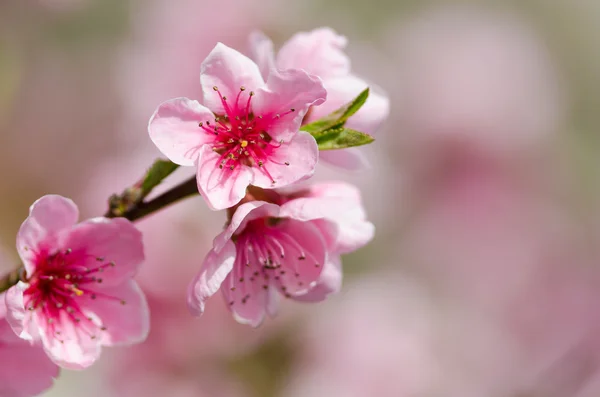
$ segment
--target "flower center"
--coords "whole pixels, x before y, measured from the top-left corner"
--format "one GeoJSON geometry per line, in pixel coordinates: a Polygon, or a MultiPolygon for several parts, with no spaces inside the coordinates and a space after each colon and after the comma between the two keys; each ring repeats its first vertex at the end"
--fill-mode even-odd
{"type": "Polygon", "coordinates": [[[99,323],[99,319],[94,319],[83,313],[80,305],[87,300],[106,299],[118,302],[123,305],[127,302],[96,290],[103,281],[99,274],[116,266],[115,262],[107,261],[103,258],[89,255],[83,252],[76,252],[69,249],[51,254],[39,254],[35,272],[25,280],[30,285],[24,292],[24,300],[25,308],[30,311],[38,311],[46,320],[50,331],[56,336],[60,336],[60,327],[56,324],[66,320],[81,325],[82,329],[89,334],[93,340],[96,336],[94,331],[98,330],[105,331],[105,327],[99,323]]]}
{"type": "Polygon", "coordinates": [[[252,112],[252,99],[255,94],[251,90],[247,95],[245,87],[241,87],[234,101],[230,104],[228,98],[221,93],[216,85],[213,90],[218,94],[225,113],[216,116],[212,124],[210,120],[202,121],[198,125],[206,132],[215,135],[212,150],[221,156],[217,163],[220,169],[233,170],[242,165],[250,167],[258,166],[274,185],[275,181],[268,170],[268,162],[289,166],[289,162],[278,162],[273,157],[273,153],[282,145],[284,141],[276,142],[268,132],[272,125],[283,117],[296,111],[292,108],[282,114],[256,115],[252,112]]]}

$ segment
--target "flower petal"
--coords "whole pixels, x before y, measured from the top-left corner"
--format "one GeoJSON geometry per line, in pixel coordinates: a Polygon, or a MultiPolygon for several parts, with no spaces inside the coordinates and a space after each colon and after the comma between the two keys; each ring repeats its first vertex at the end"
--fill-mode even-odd
{"type": "Polygon", "coordinates": [[[328,262],[325,265],[316,286],[309,291],[305,295],[296,296],[295,300],[306,302],[317,302],[325,300],[330,294],[336,293],[341,290],[343,274],[342,269],[341,258],[337,255],[331,255],[328,262]]]}
{"type": "Polygon", "coordinates": [[[319,155],[318,147],[314,138],[308,133],[300,130],[289,143],[282,143],[278,149],[275,149],[263,167],[253,167],[252,170],[254,175],[252,183],[253,185],[264,188],[280,188],[310,177],[314,174],[319,155]]]}
{"type": "Polygon", "coordinates": [[[125,345],[139,343],[145,340],[148,334],[150,325],[148,304],[142,291],[134,280],[129,281],[114,287],[97,289],[98,297],[94,299],[87,299],[85,303],[81,304],[83,312],[95,315],[106,330],[101,331],[100,338],[102,345],[125,345]],[[102,296],[114,299],[102,299],[102,296]]]}
{"type": "Polygon", "coordinates": [[[236,204],[245,196],[247,187],[251,181],[252,174],[249,168],[244,165],[238,166],[232,170],[227,167],[220,168],[218,163],[221,155],[215,153],[209,146],[203,146],[199,153],[197,168],[197,182],[200,193],[212,210],[221,210],[232,207],[236,204]]]}
{"type": "Polygon", "coordinates": [[[149,121],[148,128],[150,138],[160,151],[174,163],[185,166],[194,166],[200,147],[204,144],[213,141],[214,135],[200,127],[199,123],[214,120],[214,114],[196,101],[185,98],[175,98],[160,104],[149,121]]]}
{"type": "Polygon", "coordinates": [[[20,256],[23,261],[27,273],[33,273],[33,263],[36,253],[40,250],[47,249],[52,246],[57,235],[63,230],[72,226],[77,222],[79,215],[78,208],[72,200],[58,195],[46,195],[39,199],[31,205],[29,215],[21,226],[17,235],[17,249],[20,256]]]}
{"type": "Polygon", "coordinates": [[[272,70],[268,78],[266,87],[258,90],[253,100],[253,110],[255,114],[261,116],[266,120],[271,120],[267,132],[276,141],[289,141],[299,129],[304,117],[311,106],[317,106],[323,103],[327,97],[327,93],[320,78],[306,73],[302,70],[291,69],[283,71],[272,70]]]}
{"type": "Polygon", "coordinates": [[[295,35],[283,45],[278,54],[277,59],[277,65],[279,69],[303,69],[309,73],[316,75],[324,79],[342,75],[347,75],[350,71],[350,60],[343,51],[347,43],[347,39],[343,36],[339,35],[333,30],[329,28],[320,28],[309,32],[302,32],[295,35]]]}
{"type": "Polygon", "coordinates": [[[236,321],[240,323],[256,327],[260,326],[264,320],[268,302],[268,291],[262,287],[261,283],[238,283],[236,282],[240,275],[235,273],[244,266],[239,264],[234,267],[235,271],[229,274],[223,284],[224,288],[221,288],[224,298],[236,321]],[[237,287],[232,286],[237,285],[237,287]]]}
{"type": "Polygon", "coordinates": [[[275,68],[275,58],[272,41],[261,31],[254,31],[249,35],[250,49],[250,56],[255,61],[258,66],[262,76],[266,80],[271,72],[269,71],[275,68]]]}
{"type": "Polygon", "coordinates": [[[141,232],[131,222],[124,218],[117,218],[111,219],[99,217],[87,220],[75,226],[66,234],[62,243],[63,248],[72,250],[71,256],[81,254],[84,259],[83,265],[92,270],[97,269],[102,271],[102,284],[107,287],[118,285],[132,278],[136,273],[140,265],[144,260],[144,252],[141,232]]]}
{"type": "Polygon", "coordinates": [[[64,368],[75,370],[79,370],[84,369],[92,365],[99,357],[101,352],[101,348],[99,339],[93,337],[97,330],[92,322],[82,317],[78,317],[82,322],[78,322],[65,311],[61,311],[57,319],[55,316],[51,324],[39,309],[32,313],[33,320],[40,328],[40,336],[46,352],[51,359],[57,364],[64,368]]]}
{"type": "Polygon", "coordinates": [[[355,171],[365,169],[370,167],[370,163],[367,157],[360,148],[351,147],[341,150],[333,150],[321,151],[319,154],[320,160],[335,166],[351,171],[355,171]]]}
{"type": "Polygon", "coordinates": [[[0,333],[4,334],[9,332],[12,337],[11,341],[5,340],[0,347],[0,396],[21,397],[28,397],[39,394],[52,386],[53,380],[59,375],[59,368],[49,360],[44,351],[41,347],[31,345],[27,342],[20,339],[14,334],[6,322],[0,320],[0,333]]]}
{"type": "Polygon", "coordinates": [[[373,224],[367,221],[365,212],[362,206],[359,189],[349,184],[340,182],[314,184],[309,190],[304,192],[305,196],[286,202],[281,208],[281,215],[304,221],[319,219],[326,219],[337,226],[336,235],[336,252],[341,253],[346,253],[357,249],[363,246],[373,238],[375,229],[373,224]]]}
{"type": "Polygon", "coordinates": [[[278,227],[273,229],[271,235],[276,239],[283,249],[285,257],[280,260],[281,264],[276,285],[285,296],[294,297],[304,294],[316,285],[324,266],[328,259],[326,244],[318,227],[309,222],[303,222],[293,219],[285,219],[278,227]]]}
{"type": "Polygon", "coordinates": [[[214,249],[218,252],[229,242],[232,236],[236,233],[243,231],[247,223],[252,220],[260,218],[278,217],[280,209],[278,205],[273,204],[262,201],[252,201],[240,205],[234,213],[226,229],[214,239],[213,245],[214,249]]]}
{"type": "Polygon", "coordinates": [[[6,319],[15,333],[22,339],[30,341],[36,341],[40,339],[39,331],[36,325],[32,322],[31,313],[25,309],[23,292],[27,289],[28,285],[20,281],[18,284],[10,288],[6,293],[4,297],[6,306],[6,319]]]}
{"type": "Polygon", "coordinates": [[[384,93],[382,89],[359,78],[353,75],[349,75],[344,77],[334,79],[324,80],[324,85],[327,91],[327,101],[319,107],[313,107],[306,122],[311,122],[323,117],[333,112],[354,99],[366,88],[370,88],[369,96],[363,106],[349,119],[345,125],[346,127],[370,134],[375,133],[388,116],[390,107],[388,96],[384,93]]]}
{"type": "Polygon", "coordinates": [[[204,260],[201,270],[191,283],[188,289],[188,296],[187,301],[189,310],[195,315],[199,316],[203,314],[206,300],[218,290],[225,279],[231,271],[236,258],[236,248],[233,242],[228,241],[219,252],[212,250],[209,252],[204,260]]]}
{"type": "Polygon", "coordinates": [[[216,114],[224,114],[225,112],[219,93],[230,101],[236,97],[242,87],[250,91],[255,91],[265,85],[258,66],[249,58],[235,50],[228,47],[222,43],[218,43],[201,65],[201,73],[200,80],[203,92],[203,104],[216,114]],[[218,87],[219,92],[215,92],[214,87],[218,87]]]}

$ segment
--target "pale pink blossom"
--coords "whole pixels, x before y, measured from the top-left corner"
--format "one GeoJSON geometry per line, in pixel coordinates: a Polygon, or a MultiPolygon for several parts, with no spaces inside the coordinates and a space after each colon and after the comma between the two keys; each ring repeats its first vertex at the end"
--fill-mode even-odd
{"type": "Polygon", "coordinates": [[[192,312],[198,315],[203,313],[206,300],[220,289],[236,320],[241,323],[259,326],[267,313],[272,316],[277,313],[279,293],[287,298],[303,301],[319,301],[340,289],[342,276],[340,254],[352,251],[362,246],[372,239],[375,227],[366,220],[360,201],[359,193],[353,187],[340,183],[331,183],[281,195],[273,191],[269,201],[252,201],[241,204],[234,213],[229,224],[223,232],[215,238],[212,249],[205,258],[202,269],[190,285],[188,296],[188,304],[192,312]]]}
{"type": "Polygon", "coordinates": [[[389,53],[400,57],[397,62],[399,72],[393,82],[403,95],[398,126],[412,142],[428,146],[455,143],[471,146],[488,155],[514,156],[515,152],[528,152],[548,142],[559,129],[565,110],[560,86],[548,50],[530,27],[510,13],[470,6],[449,6],[427,11],[388,34],[390,41],[389,53]]]}
{"type": "Polygon", "coordinates": [[[148,128],[151,140],[172,161],[183,166],[196,166],[198,189],[211,208],[216,210],[228,208],[236,204],[244,197],[247,186],[252,185],[268,189],[285,186],[312,175],[318,159],[318,150],[315,139],[307,133],[299,131],[300,125],[310,106],[322,104],[327,95],[320,79],[300,70],[273,71],[264,82],[256,64],[245,56],[219,42],[202,64],[200,80],[203,92],[203,105],[196,101],[185,98],[172,99],[160,105],[150,120],[148,128]]]}
{"type": "Polygon", "coordinates": [[[115,219],[95,218],[77,224],[78,208],[71,200],[55,195],[46,195],[31,205],[29,216],[23,223],[17,236],[17,248],[25,269],[24,282],[20,282],[7,292],[8,319],[15,332],[23,339],[41,343],[52,360],[65,368],[80,369],[88,367],[99,357],[102,346],[136,343],[145,339],[148,331],[149,318],[147,305],[144,295],[132,279],[144,257],[141,233],[127,220],[120,218],[115,219]]]}
{"type": "Polygon", "coordinates": [[[6,319],[6,308],[4,296],[0,294],[0,397],[27,397],[37,395],[51,387],[54,379],[59,375],[59,367],[50,361],[41,347],[32,345],[28,342],[21,339],[14,333],[6,319]]]}
{"type": "MultiPolygon", "coordinates": [[[[322,106],[312,108],[305,119],[307,123],[325,116],[351,101],[366,88],[370,86],[370,96],[361,109],[347,121],[347,127],[371,134],[377,131],[389,114],[389,99],[381,89],[351,73],[350,59],[343,51],[347,44],[347,39],[330,28],[320,28],[309,32],[302,32],[295,35],[283,45],[275,57],[273,43],[261,32],[254,32],[250,37],[251,54],[259,66],[262,74],[266,76],[273,70],[301,69],[321,78],[328,94],[326,102],[322,106]]],[[[348,148],[343,150],[325,151],[320,154],[322,159],[336,165],[353,169],[360,168],[368,164],[363,152],[357,148],[348,148]]]]}

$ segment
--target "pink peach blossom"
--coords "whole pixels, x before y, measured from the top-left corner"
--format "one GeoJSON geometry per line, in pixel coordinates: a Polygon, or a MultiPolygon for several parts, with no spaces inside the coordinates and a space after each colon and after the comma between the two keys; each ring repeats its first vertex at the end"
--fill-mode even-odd
{"type": "Polygon", "coordinates": [[[31,205],[29,217],[23,222],[17,237],[17,248],[25,269],[25,282],[20,282],[7,292],[8,319],[15,332],[22,338],[36,343],[40,341],[52,360],[63,367],[71,369],[83,369],[92,364],[100,355],[101,346],[137,343],[146,338],[149,322],[147,305],[144,295],[132,279],[144,257],[141,233],[128,221],[122,218],[113,219],[95,218],[76,224],[79,215],[77,206],[69,199],[55,195],[46,195],[31,205]]]}
{"type": "MultiPolygon", "coordinates": [[[[346,122],[348,127],[372,134],[377,130],[387,117],[389,112],[389,100],[387,96],[382,90],[351,73],[350,60],[343,51],[347,43],[347,39],[329,28],[321,28],[308,32],[302,32],[295,35],[283,45],[275,57],[273,45],[269,38],[262,33],[257,31],[252,33],[250,37],[250,52],[257,63],[264,77],[274,69],[284,70],[291,69],[301,69],[322,79],[328,94],[326,102],[321,106],[311,108],[304,122],[311,122],[329,114],[352,100],[361,92],[370,86],[371,90],[369,98],[362,108],[346,122]]],[[[361,150],[357,148],[321,152],[321,159],[339,166],[354,169],[360,168],[368,164],[361,150]]]]}
{"type": "Polygon", "coordinates": [[[59,367],[52,363],[48,358],[41,347],[35,346],[21,339],[14,333],[6,319],[6,312],[5,297],[0,294],[0,397],[27,397],[37,395],[51,387],[54,379],[59,375],[59,367]]]}
{"type": "Polygon", "coordinates": [[[148,129],[152,142],[172,161],[183,166],[196,166],[198,189],[211,208],[216,210],[228,208],[236,204],[244,197],[247,186],[252,185],[264,188],[282,187],[312,175],[318,159],[318,150],[315,139],[307,133],[298,130],[310,106],[322,104],[327,95],[320,79],[300,70],[273,71],[264,82],[255,62],[219,42],[202,64],[200,79],[204,98],[203,105],[196,101],[185,98],[172,99],[160,105],[150,120],[148,129]]]}
{"type": "Polygon", "coordinates": [[[258,327],[262,322],[266,313],[273,316],[277,313],[279,292],[287,298],[303,301],[319,301],[340,288],[342,276],[340,254],[352,251],[366,244],[373,237],[374,226],[366,220],[357,190],[340,182],[314,186],[309,189],[279,195],[275,193],[271,202],[253,201],[241,204],[234,213],[228,226],[213,242],[213,248],[205,258],[202,269],[190,285],[188,296],[188,305],[194,314],[201,315],[204,310],[205,301],[220,289],[234,316],[238,322],[258,327]]]}

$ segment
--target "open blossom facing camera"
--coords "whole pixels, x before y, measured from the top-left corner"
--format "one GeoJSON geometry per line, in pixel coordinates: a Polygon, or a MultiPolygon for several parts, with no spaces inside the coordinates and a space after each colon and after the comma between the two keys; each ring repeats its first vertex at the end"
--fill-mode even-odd
{"type": "Polygon", "coordinates": [[[59,368],[49,360],[41,347],[34,346],[15,335],[6,319],[6,308],[4,300],[4,295],[0,295],[0,397],[27,397],[37,395],[52,386],[53,380],[59,373],[59,368]]]}
{"type": "Polygon", "coordinates": [[[225,230],[215,238],[213,248],[206,257],[201,271],[191,284],[188,293],[188,304],[193,313],[200,315],[204,310],[205,301],[220,289],[236,320],[256,327],[262,323],[266,313],[272,316],[276,314],[279,294],[287,298],[304,301],[321,301],[330,293],[335,292],[341,287],[341,267],[340,254],[352,251],[362,246],[372,239],[375,227],[366,220],[358,191],[352,186],[338,182],[316,185],[307,189],[285,194],[271,191],[259,198],[269,201],[247,201],[237,208],[225,230]]]}
{"type": "Polygon", "coordinates": [[[31,206],[29,216],[22,225],[17,236],[17,248],[25,269],[24,281],[11,288],[6,294],[7,318],[13,329],[21,338],[42,344],[46,352],[54,362],[68,369],[80,369],[90,366],[99,356],[102,345],[128,344],[142,341],[147,335],[149,322],[147,305],[143,294],[132,278],[144,258],[141,234],[128,220],[122,219],[95,218],[76,224],[79,215],[77,206],[70,200],[60,196],[50,195],[41,198],[31,206]]]}
{"type": "Polygon", "coordinates": [[[149,122],[149,135],[158,148],[172,161],[180,165],[197,167],[197,182],[199,191],[211,208],[216,210],[228,208],[238,203],[244,197],[247,186],[252,185],[268,189],[285,186],[312,175],[318,159],[318,150],[316,142],[310,134],[298,130],[310,106],[322,104],[327,95],[320,79],[301,70],[271,71],[265,83],[257,65],[247,57],[219,42],[202,64],[200,81],[203,93],[203,105],[196,101],[185,98],[175,98],[160,105],[149,122]]]}
{"type": "MultiPolygon", "coordinates": [[[[261,32],[254,32],[250,38],[250,48],[252,56],[260,67],[261,72],[265,76],[274,68],[281,70],[294,69],[301,69],[313,75],[320,77],[327,92],[327,101],[320,106],[311,108],[304,122],[311,122],[325,116],[351,101],[362,91],[368,87],[368,83],[351,72],[351,61],[343,50],[347,43],[347,39],[329,28],[320,28],[309,32],[300,32],[295,35],[283,45],[275,57],[272,41],[261,32]]],[[[371,87],[371,92],[364,106],[345,123],[347,127],[371,134],[377,130],[388,116],[389,112],[389,99],[382,91],[371,87]]],[[[359,148],[347,148],[342,150],[320,152],[321,159],[336,165],[352,169],[358,169],[369,163],[359,148]]]]}

